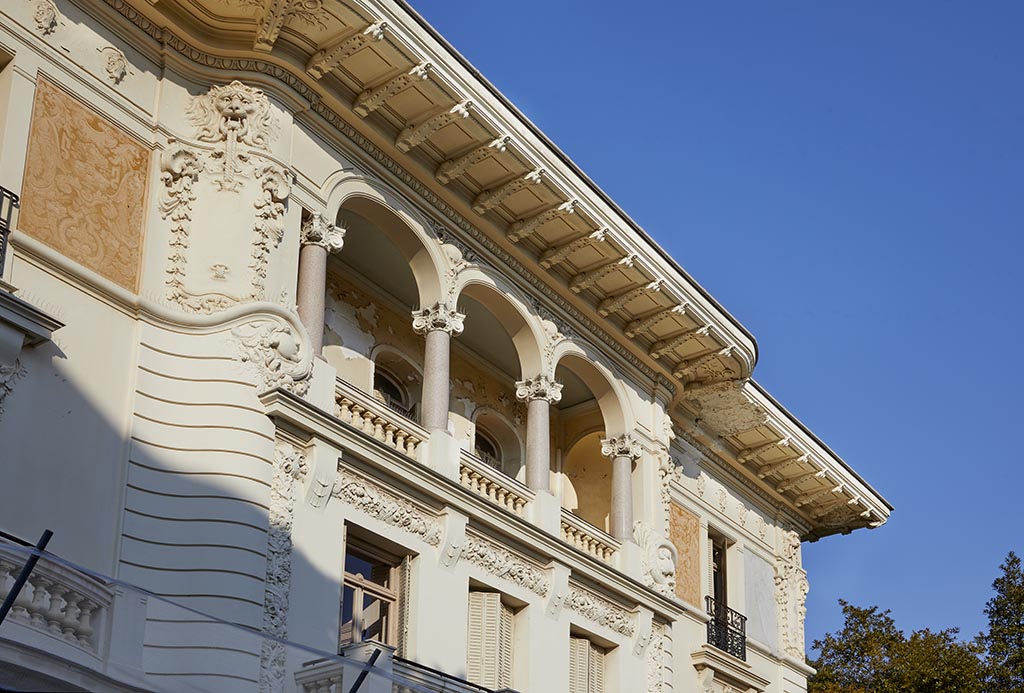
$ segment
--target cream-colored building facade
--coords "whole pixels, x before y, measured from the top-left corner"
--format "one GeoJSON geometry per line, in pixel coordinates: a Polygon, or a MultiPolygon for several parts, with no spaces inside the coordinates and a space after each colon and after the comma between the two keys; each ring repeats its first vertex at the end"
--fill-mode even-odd
{"type": "MultiPolygon", "coordinates": [[[[399,0],[14,0],[0,7],[0,186],[20,197],[6,249],[0,297],[1,530],[34,540],[45,527],[55,531],[49,550],[67,564],[41,562],[0,633],[0,684],[66,690],[348,691],[363,660],[378,652],[362,691],[703,692],[795,693],[806,689],[802,541],[881,525],[892,510],[882,497],[753,380],[756,341],[412,9],[399,0]],[[174,610],[172,603],[240,627],[232,638],[174,610]],[[285,641],[341,657],[314,658],[285,641]]],[[[2,543],[0,573],[6,594],[25,560],[2,543]]]]}

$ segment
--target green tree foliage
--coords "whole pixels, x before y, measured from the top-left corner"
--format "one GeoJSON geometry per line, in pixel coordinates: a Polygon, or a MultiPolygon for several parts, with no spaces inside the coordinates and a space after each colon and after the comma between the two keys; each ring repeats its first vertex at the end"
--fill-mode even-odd
{"type": "Polygon", "coordinates": [[[986,603],[985,610],[989,623],[989,630],[978,637],[979,645],[985,649],[984,665],[985,692],[1024,693],[1024,576],[1020,558],[1011,550],[1001,567],[1002,575],[992,583],[996,594],[986,603]]]}
{"type": "Polygon", "coordinates": [[[888,610],[880,612],[877,607],[861,608],[840,600],[845,620],[843,629],[835,634],[829,633],[821,640],[816,640],[812,646],[822,653],[818,660],[811,663],[819,672],[808,681],[808,693],[981,693],[981,666],[976,646],[955,640],[956,628],[935,632],[926,629],[914,632],[908,639],[897,627],[888,610]]]}

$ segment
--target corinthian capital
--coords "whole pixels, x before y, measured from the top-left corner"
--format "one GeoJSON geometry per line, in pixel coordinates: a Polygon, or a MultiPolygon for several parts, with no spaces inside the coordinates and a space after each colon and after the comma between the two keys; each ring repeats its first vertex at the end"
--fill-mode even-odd
{"type": "Polygon", "coordinates": [[[346,230],[331,223],[324,214],[315,214],[303,221],[300,234],[300,245],[316,245],[324,248],[329,252],[337,252],[342,249],[346,230]]]}
{"type": "Polygon", "coordinates": [[[631,459],[638,459],[642,453],[640,445],[630,434],[624,434],[616,437],[603,439],[601,441],[601,454],[606,457],[612,458],[627,457],[631,459]]]}
{"type": "Polygon", "coordinates": [[[413,329],[418,334],[424,334],[431,331],[444,331],[455,336],[462,333],[465,316],[453,308],[441,303],[436,303],[432,307],[419,310],[413,312],[413,329]]]}
{"type": "Polygon", "coordinates": [[[538,375],[536,377],[516,382],[516,398],[523,401],[530,401],[540,399],[547,400],[549,403],[554,404],[561,400],[561,396],[562,384],[555,382],[552,378],[545,375],[538,375]]]}

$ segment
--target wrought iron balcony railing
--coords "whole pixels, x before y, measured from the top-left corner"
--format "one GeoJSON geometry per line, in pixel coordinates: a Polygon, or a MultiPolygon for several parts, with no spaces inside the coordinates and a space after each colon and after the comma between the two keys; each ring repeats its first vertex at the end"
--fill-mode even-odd
{"type": "Polygon", "coordinates": [[[2,275],[8,242],[8,238],[11,228],[13,214],[13,210],[19,207],[19,197],[14,193],[0,186],[0,275],[2,275]]]}
{"type": "Polygon", "coordinates": [[[707,624],[707,633],[708,643],[742,660],[746,660],[746,645],[745,626],[747,617],[736,611],[716,602],[712,596],[706,596],[706,603],[707,612],[711,617],[707,624]]]}

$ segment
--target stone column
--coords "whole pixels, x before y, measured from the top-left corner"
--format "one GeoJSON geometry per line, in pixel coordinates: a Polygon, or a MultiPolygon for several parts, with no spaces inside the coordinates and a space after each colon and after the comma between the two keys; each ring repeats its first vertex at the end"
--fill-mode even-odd
{"type": "Polygon", "coordinates": [[[429,431],[441,430],[447,432],[449,406],[450,386],[449,365],[451,336],[461,334],[465,316],[447,305],[438,303],[431,307],[413,312],[413,328],[416,333],[425,335],[424,375],[421,408],[421,423],[429,431]]]}
{"type": "Polygon", "coordinates": [[[550,443],[549,422],[550,406],[560,401],[562,385],[544,374],[516,383],[516,398],[527,403],[526,479],[527,486],[532,490],[549,492],[550,466],[550,443]]]}
{"type": "Polygon", "coordinates": [[[314,355],[318,355],[322,352],[323,340],[327,263],[328,253],[340,251],[343,247],[345,230],[330,223],[324,214],[313,214],[303,221],[300,234],[300,246],[297,297],[297,306],[299,317],[309,334],[314,355]]]}
{"type": "Polygon", "coordinates": [[[612,467],[612,483],[610,517],[611,535],[622,542],[632,539],[633,512],[632,503],[632,472],[633,462],[641,456],[640,444],[628,433],[616,437],[601,440],[601,455],[611,458],[612,467]]]}

